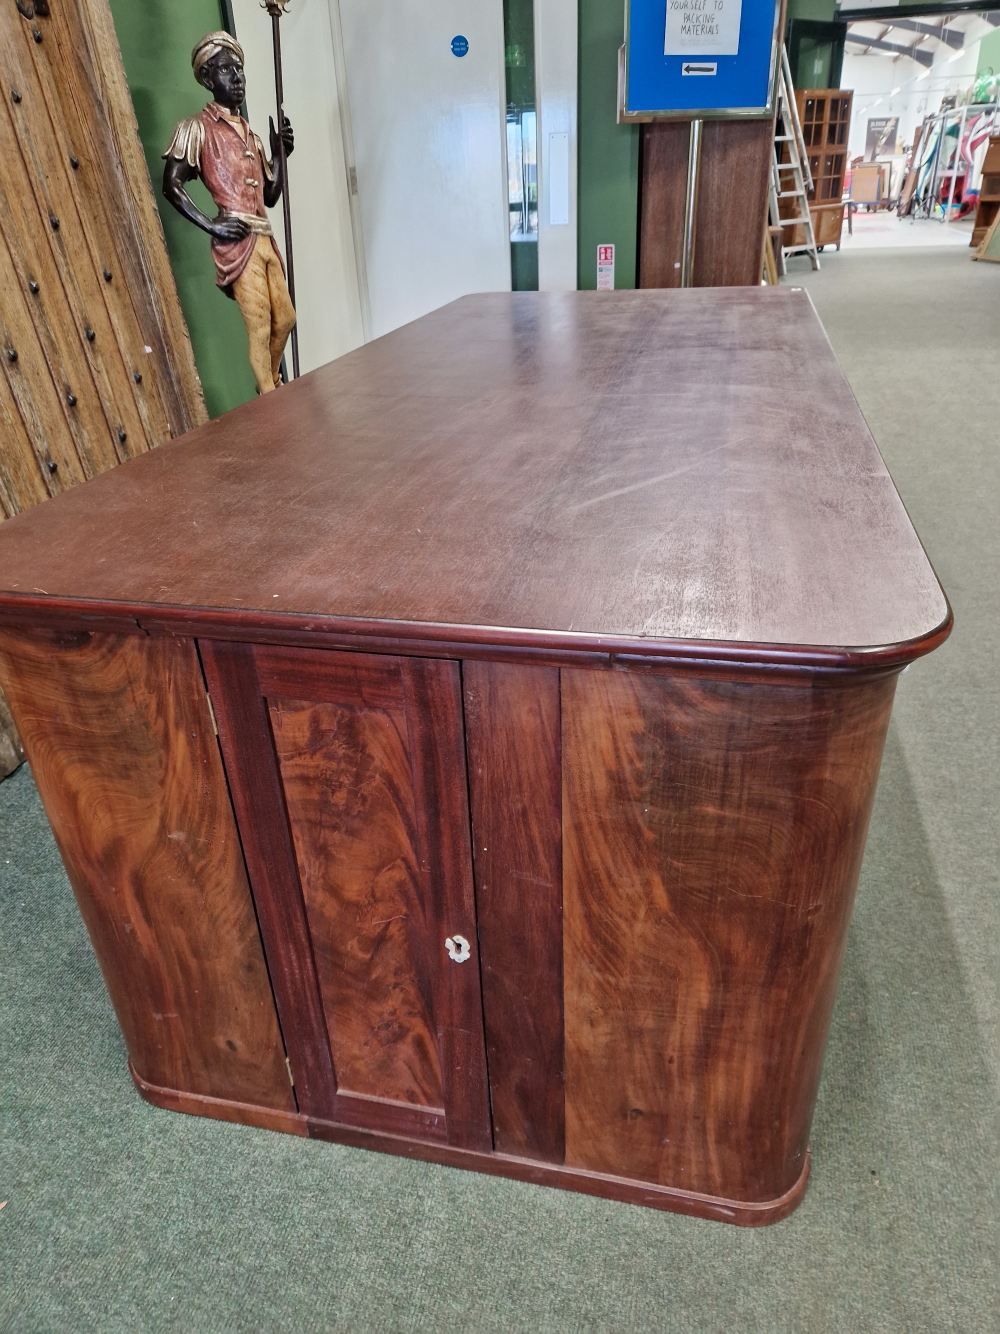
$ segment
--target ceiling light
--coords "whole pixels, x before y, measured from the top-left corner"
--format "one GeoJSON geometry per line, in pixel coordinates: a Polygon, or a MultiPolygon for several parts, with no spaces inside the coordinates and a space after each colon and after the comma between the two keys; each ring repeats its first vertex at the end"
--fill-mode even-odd
{"type": "Polygon", "coordinates": [[[918,76],[917,75],[915,81],[919,81],[929,77],[932,71],[931,71],[930,67],[918,76]]]}
{"type": "Polygon", "coordinates": [[[967,53],[964,47],[948,58],[947,63],[951,63],[959,59],[967,53]]]}
{"type": "Polygon", "coordinates": [[[890,97],[894,96],[901,91],[901,87],[897,87],[891,90],[890,97]]]}
{"type": "Polygon", "coordinates": [[[872,105],[877,106],[881,104],[883,100],[880,96],[872,105]]]}

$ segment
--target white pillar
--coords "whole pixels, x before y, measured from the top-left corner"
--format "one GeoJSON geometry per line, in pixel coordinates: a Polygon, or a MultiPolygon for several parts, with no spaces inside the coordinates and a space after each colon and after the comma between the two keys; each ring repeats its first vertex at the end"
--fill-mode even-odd
{"type": "Polygon", "coordinates": [[[577,82],[578,60],[578,0],[534,0],[535,70],[539,174],[539,228],[538,253],[540,290],[577,290],[577,82]]]}

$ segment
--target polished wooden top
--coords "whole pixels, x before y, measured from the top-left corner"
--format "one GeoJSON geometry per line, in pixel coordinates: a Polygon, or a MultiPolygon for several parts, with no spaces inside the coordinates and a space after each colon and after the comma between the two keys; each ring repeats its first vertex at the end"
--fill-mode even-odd
{"type": "Polygon", "coordinates": [[[724,641],[752,659],[754,646],[813,647],[840,661],[901,660],[938,643],[950,620],[948,605],[804,290],[782,287],[658,291],[490,294],[465,297],[179,439],[0,525],[0,620],[92,606],[138,615],[151,608],[226,609],[244,623],[318,627],[390,622],[385,633],[651,653],[683,641],[724,641]]]}

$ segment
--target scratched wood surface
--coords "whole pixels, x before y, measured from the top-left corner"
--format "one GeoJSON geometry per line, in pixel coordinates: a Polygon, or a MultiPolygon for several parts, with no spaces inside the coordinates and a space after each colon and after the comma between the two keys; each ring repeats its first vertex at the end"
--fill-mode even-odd
{"type": "Polygon", "coordinates": [[[762,1201],[783,1196],[802,1174],[822,1056],[894,691],[893,676],[847,687],[802,688],[570,670],[562,672],[567,1164],[737,1199],[762,1201]]]}
{"type": "Polygon", "coordinates": [[[164,1088],[295,1111],[274,1004],[197,656],[191,641],[107,635],[0,634],[0,680],[15,712],[36,781],[116,1011],[134,1067],[141,1077],[164,1088]]]}
{"type": "Polygon", "coordinates": [[[484,1011],[495,1147],[499,1152],[562,1162],[565,1150],[563,1070],[561,798],[559,672],[554,668],[469,661],[462,665],[484,1011]]]}
{"type": "Polygon", "coordinates": [[[271,723],[288,809],[339,1089],[425,1106],[444,1107],[429,972],[438,942],[429,940],[418,853],[406,716],[399,697],[396,709],[375,709],[281,699],[269,698],[271,723]]]}
{"type": "Polygon", "coordinates": [[[353,617],[369,622],[485,628],[496,643],[527,628],[553,644],[627,638],[646,651],[681,640],[824,647],[834,653],[898,645],[904,659],[927,649],[950,621],[947,604],[806,294],[783,287],[624,292],[500,293],[466,297],[118,469],[0,528],[0,606],[19,602],[44,616],[47,598],[116,602],[124,610],[157,608],[224,609],[251,623],[255,616],[298,616],[317,630],[353,617]]]}

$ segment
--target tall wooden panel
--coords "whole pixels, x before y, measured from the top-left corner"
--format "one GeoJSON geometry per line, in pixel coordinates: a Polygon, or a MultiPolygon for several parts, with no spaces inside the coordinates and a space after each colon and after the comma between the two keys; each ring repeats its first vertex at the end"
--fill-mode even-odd
{"type": "Polygon", "coordinates": [[[565,1150],[563,1075],[561,797],[559,672],[558,668],[471,661],[463,664],[463,676],[484,1010],[495,1146],[498,1151],[562,1163],[565,1150]]]}
{"type": "MultiPolygon", "coordinates": [[[[693,274],[693,286],[760,285],[761,243],[766,212],[774,128],[771,120],[726,121],[707,120],[703,130],[693,274]]],[[[667,121],[642,126],[639,260],[638,265],[639,287],[679,287],[688,158],[689,122],[667,121]]]]}
{"type": "Polygon", "coordinates": [[[16,713],[32,769],[117,1014],[135,1072],[152,1086],[292,1112],[295,1106],[243,862],[197,656],[191,640],[38,631],[0,634],[0,678],[16,713]]]}
{"type": "Polygon", "coordinates": [[[809,688],[569,670],[562,673],[565,873],[566,1163],[740,1200],[779,1199],[802,1178],[821,1061],[894,691],[894,676],[859,685],[809,688]]]}

